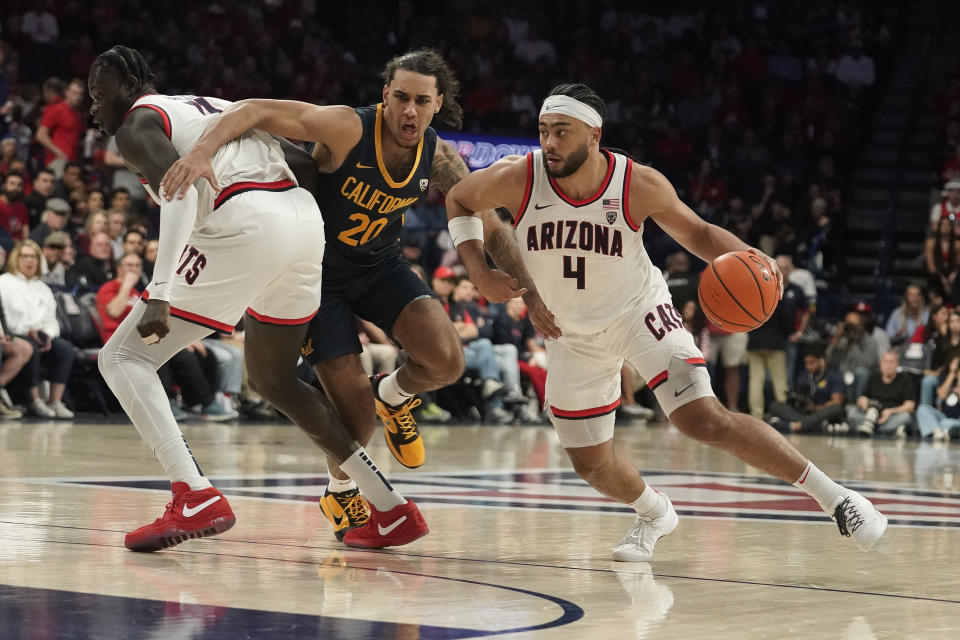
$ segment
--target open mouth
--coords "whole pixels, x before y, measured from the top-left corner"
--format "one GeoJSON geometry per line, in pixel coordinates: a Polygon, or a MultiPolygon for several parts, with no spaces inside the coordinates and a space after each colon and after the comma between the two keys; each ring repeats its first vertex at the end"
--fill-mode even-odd
{"type": "Polygon", "coordinates": [[[416,124],[411,122],[402,123],[400,129],[403,135],[409,137],[413,137],[418,135],[418,128],[416,124]]]}

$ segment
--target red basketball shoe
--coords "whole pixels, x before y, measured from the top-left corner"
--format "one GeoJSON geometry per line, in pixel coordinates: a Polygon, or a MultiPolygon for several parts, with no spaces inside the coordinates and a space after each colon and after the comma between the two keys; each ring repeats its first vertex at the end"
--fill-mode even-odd
{"type": "Polygon", "coordinates": [[[380,512],[370,503],[370,520],[364,525],[347,531],[343,540],[348,546],[370,548],[379,548],[405,545],[418,539],[429,533],[429,529],[421,513],[413,501],[409,500],[405,503],[385,512],[380,512]]]}
{"type": "Polygon", "coordinates": [[[220,491],[213,487],[195,491],[191,491],[188,484],[176,481],[172,484],[173,500],[167,504],[165,514],[153,522],[127,534],[125,540],[125,546],[132,551],[149,552],[171,547],[190,539],[206,537],[222,533],[230,529],[236,523],[236,518],[226,499],[220,491]]]}

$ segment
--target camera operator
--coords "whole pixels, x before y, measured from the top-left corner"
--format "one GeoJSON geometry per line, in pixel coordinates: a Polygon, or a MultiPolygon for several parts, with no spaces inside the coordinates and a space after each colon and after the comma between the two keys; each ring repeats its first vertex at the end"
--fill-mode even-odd
{"type": "Polygon", "coordinates": [[[849,388],[848,393],[851,400],[862,396],[869,375],[876,367],[878,350],[875,339],[865,332],[861,314],[854,309],[846,314],[844,321],[838,324],[826,354],[828,364],[839,371],[844,377],[844,381],[849,388]]]}
{"type": "Polygon", "coordinates": [[[829,425],[843,423],[845,416],[844,403],[845,387],[840,372],[827,366],[824,348],[818,344],[809,345],[805,358],[805,375],[798,376],[794,388],[790,389],[787,396],[787,403],[773,402],[768,409],[772,416],[769,421],[774,428],[783,433],[822,433],[829,425]]]}

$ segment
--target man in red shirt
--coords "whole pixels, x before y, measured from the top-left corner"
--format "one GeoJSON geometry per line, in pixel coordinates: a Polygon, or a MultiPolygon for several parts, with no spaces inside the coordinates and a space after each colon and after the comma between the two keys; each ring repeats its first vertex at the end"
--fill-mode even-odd
{"type": "Polygon", "coordinates": [[[140,279],[142,264],[141,258],[136,253],[127,253],[120,259],[117,270],[117,277],[103,284],[97,292],[96,307],[101,321],[100,325],[101,339],[106,343],[133,308],[141,296],[141,292],[135,288],[140,279]]]}
{"type": "Polygon", "coordinates": [[[12,171],[3,180],[0,190],[0,224],[10,235],[15,241],[29,238],[29,214],[27,208],[22,201],[24,180],[21,174],[12,171]]]}
{"type": "Polygon", "coordinates": [[[86,130],[86,114],[82,107],[85,91],[85,83],[79,79],[74,79],[67,88],[63,100],[48,105],[44,111],[40,126],[36,134],[37,141],[44,146],[47,151],[44,164],[48,166],[55,160],[76,161],[79,157],[80,140],[86,130]]]}

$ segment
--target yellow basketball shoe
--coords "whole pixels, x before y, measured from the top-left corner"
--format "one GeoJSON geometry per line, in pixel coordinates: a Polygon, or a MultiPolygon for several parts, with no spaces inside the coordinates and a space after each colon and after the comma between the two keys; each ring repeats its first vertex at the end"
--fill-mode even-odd
{"type": "Polygon", "coordinates": [[[380,399],[378,390],[381,380],[389,374],[380,374],[371,377],[375,400],[376,411],[385,428],[385,439],[390,450],[396,459],[404,466],[408,468],[417,468],[425,462],[425,450],[422,438],[415,420],[411,412],[421,404],[421,400],[415,397],[410,398],[398,407],[393,407],[380,399]]]}
{"type": "Polygon", "coordinates": [[[336,538],[342,542],[347,531],[362,526],[368,522],[370,515],[370,511],[365,499],[360,495],[357,488],[342,492],[331,492],[328,488],[319,503],[321,511],[332,524],[336,538]]]}

